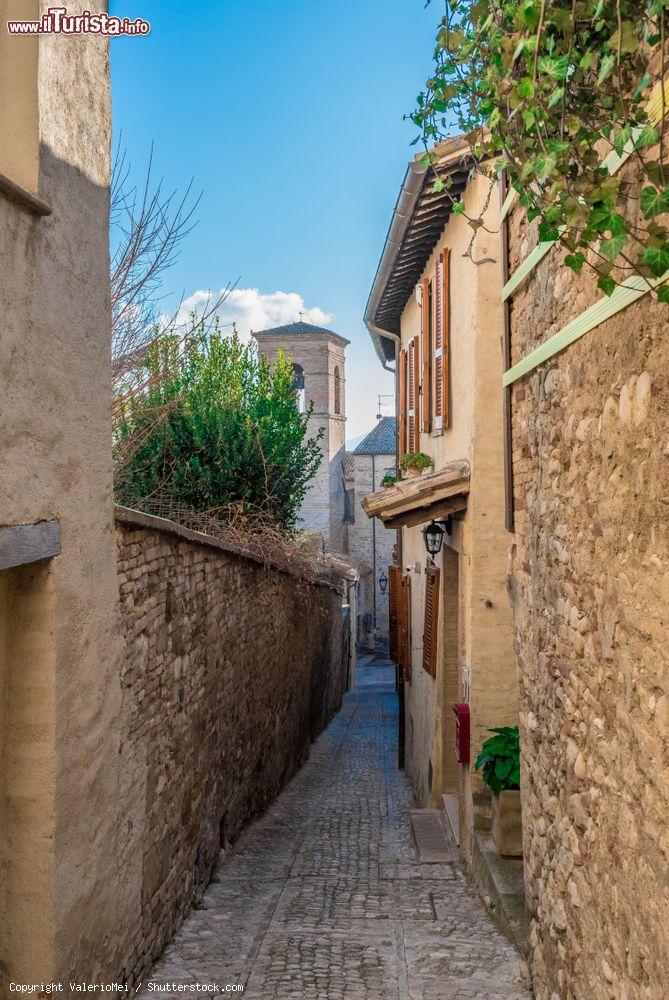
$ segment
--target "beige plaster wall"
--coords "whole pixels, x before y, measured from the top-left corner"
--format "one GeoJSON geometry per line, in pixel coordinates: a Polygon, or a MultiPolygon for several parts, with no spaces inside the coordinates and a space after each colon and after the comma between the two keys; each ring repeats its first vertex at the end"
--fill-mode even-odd
{"type": "MultiPolygon", "coordinates": [[[[669,653],[669,549],[667,505],[669,494],[669,342],[667,338],[667,307],[644,298],[595,329],[513,386],[513,443],[516,525],[510,581],[521,675],[522,792],[527,900],[532,914],[532,970],[538,999],[664,1000],[669,990],[669,881],[669,653]]],[[[584,271],[578,278],[562,265],[559,251],[550,253],[512,300],[512,351],[514,363],[602,295],[584,271]]],[[[511,217],[511,269],[515,268],[536,243],[536,225],[528,227],[522,212],[511,217]]]]}
{"type": "MultiPolygon", "coordinates": [[[[13,813],[7,781],[17,764],[4,748],[3,856],[12,855],[0,937],[0,964],[5,980],[31,981],[36,969],[55,979],[104,976],[114,969],[113,953],[122,917],[115,892],[120,699],[116,569],[112,518],[110,340],[108,229],[110,126],[108,47],[104,40],[88,37],[40,39],[36,84],[39,126],[39,195],[53,206],[53,215],[40,219],[0,195],[0,523],[9,524],[56,518],[62,526],[62,553],[40,571],[45,581],[25,596],[24,621],[35,621],[34,649],[11,638],[2,665],[6,733],[15,733],[25,710],[17,684],[24,657],[30,658],[31,725],[39,736],[31,791],[23,814],[13,813]],[[50,832],[35,839],[29,856],[10,848],[20,837],[33,838],[32,822],[37,813],[50,832]],[[38,906],[28,888],[33,878],[42,880],[38,906]],[[10,888],[20,882],[27,888],[20,894],[10,888]],[[45,605],[45,587],[52,596],[45,605]]],[[[27,577],[5,578],[5,619],[27,577]]],[[[0,104],[11,99],[11,90],[0,93],[0,104]]],[[[15,754],[27,752],[16,736],[15,754]]]]}
{"type": "Polygon", "coordinates": [[[38,40],[34,37],[19,38],[9,35],[5,27],[8,20],[35,20],[39,13],[39,0],[0,0],[0,101],[0,172],[32,194],[38,194],[39,170],[38,76],[38,40]]]}
{"type": "MultiPolygon", "coordinates": [[[[458,615],[445,607],[442,585],[441,629],[457,627],[459,671],[456,679],[443,664],[446,636],[440,634],[438,679],[430,678],[422,668],[422,639],[424,608],[424,574],[412,574],[413,681],[407,693],[407,713],[413,720],[413,748],[407,739],[407,769],[421,802],[441,805],[441,793],[453,790],[452,747],[455,732],[450,704],[457,686],[458,698],[470,701],[472,717],[472,761],[491,726],[516,722],[517,684],[511,612],[506,591],[508,537],[504,524],[502,425],[500,267],[497,235],[481,234],[473,253],[474,259],[493,258],[490,262],[477,265],[466,255],[472,231],[463,216],[452,216],[422,275],[432,278],[437,255],[445,245],[451,248],[450,427],[443,432],[421,433],[421,450],[433,457],[435,470],[449,461],[467,458],[471,467],[471,485],[467,511],[456,520],[452,536],[444,543],[451,548],[444,576],[453,578],[456,552],[459,581],[458,615]],[[432,764],[432,791],[428,789],[429,760],[432,764]]],[[[466,854],[474,823],[487,823],[488,792],[473,768],[457,766],[457,782],[460,803],[461,843],[466,854]]],[[[423,571],[426,557],[420,526],[402,530],[404,568],[419,562],[423,571]]],[[[487,193],[487,181],[476,176],[465,191],[466,213],[475,216],[487,193]]],[[[402,341],[406,342],[420,330],[419,308],[413,296],[408,302],[402,318],[402,341]]],[[[497,229],[497,209],[494,197],[486,215],[486,223],[493,232],[497,229]]],[[[443,569],[444,553],[435,560],[443,569]]]]}

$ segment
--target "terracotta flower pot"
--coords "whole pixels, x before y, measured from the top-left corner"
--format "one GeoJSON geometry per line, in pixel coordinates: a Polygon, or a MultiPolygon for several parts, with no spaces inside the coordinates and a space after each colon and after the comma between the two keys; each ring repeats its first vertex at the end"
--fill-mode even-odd
{"type": "Polygon", "coordinates": [[[504,857],[522,857],[523,853],[522,838],[522,822],[520,790],[506,790],[492,796],[492,829],[493,839],[498,853],[504,857]]]}
{"type": "Polygon", "coordinates": [[[420,476],[422,473],[422,469],[418,468],[410,467],[404,471],[405,478],[412,478],[420,476]]]}

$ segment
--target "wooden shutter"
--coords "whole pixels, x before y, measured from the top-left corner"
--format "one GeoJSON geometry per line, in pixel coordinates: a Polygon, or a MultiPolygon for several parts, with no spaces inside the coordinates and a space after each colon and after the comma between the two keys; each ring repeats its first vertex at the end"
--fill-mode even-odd
{"type": "Polygon", "coordinates": [[[433,335],[432,312],[432,282],[425,278],[422,283],[421,314],[422,364],[422,430],[428,434],[432,429],[432,414],[433,410],[431,380],[433,357],[433,347],[432,343],[433,335]]]}
{"type": "Polygon", "coordinates": [[[420,451],[420,337],[416,336],[409,342],[407,357],[408,383],[408,413],[407,422],[408,426],[407,441],[407,451],[416,453],[420,451]]]}
{"type": "Polygon", "coordinates": [[[399,353],[398,364],[398,379],[399,383],[398,390],[399,399],[398,403],[399,407],[398,434],[398,462],[406,452],[407,434],[407,358],[405,349],[401,349],[399,353]]]}
{"type": "Polygon", "coordinates": [[[407,574],[401,577],[399,628],[399,644],[400,664],[406,682],[411,682],[411,603],[410,578],[407,574]]]}
{"type": "Polygon", "coordinates": [[[440,570],[435,567],[428,567],[426,571],[425,592],[425,611],[423,641],[423,667],[431,676],[436,677],[438,628],[440,570]]]}
{"type": "Polygon", "coordinates": [[[391,566],[389,570],[389,629],[390,659],[394,662],[399,664],[400,660],[400,611],[401,589],[401,567],[391,566]]]}
{"type": "Polygon", "coordinates": [[[450,322],[450,250],[446,249],[439,254],[435,269],[435,317],[433,342],[434,350],[433,370],[434,376],[434,429],[443,429],[449,427],[449,344],[450,322]]]}

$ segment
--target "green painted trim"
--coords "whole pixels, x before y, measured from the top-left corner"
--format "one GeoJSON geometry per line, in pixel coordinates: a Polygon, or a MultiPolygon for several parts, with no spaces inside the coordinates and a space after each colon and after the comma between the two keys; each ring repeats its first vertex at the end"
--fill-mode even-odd
{"type": "Polygon", "coordinates": [[[555,241],[547,241],[539,244],[534,248],[523,262],[514,272],[506,284],[502,288],[501,296],[503,301],[507,299],[524,281],[555,244],[555,241]]]}
{"type": "Polygon", "coordinates": [[[514,188],[510,188],[500,210],[500,220],[503,221],[506,217],[515,201],[517,197],[518,193],[514,188]]]}
{"type": "Polygon", "coordinates": [[[617,287],[610,297],[601,299],[569,323],[510,369],[503,376],[502,383],[505,388],[512,384],[567,347],[599,325],[669,279],[669,271],[659,278],[645,279],[639,275],[631,277],[617,287]]]}

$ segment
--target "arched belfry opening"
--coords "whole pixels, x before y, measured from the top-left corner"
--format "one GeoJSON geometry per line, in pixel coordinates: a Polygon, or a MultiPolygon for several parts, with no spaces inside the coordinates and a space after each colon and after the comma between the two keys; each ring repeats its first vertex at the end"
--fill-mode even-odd
{"type": "Polygon", "coordinates": [[[305,377],[304,368],[298,363],[292,363],[294,374],[293,386],[295,393],[300,414],[305,412],[305,377]]]}
{"type": "Polygon", "coordinates": [[[341,415],[341,382],[339,366],[337,365],[334,370],[334,415],[341,415]]]}

